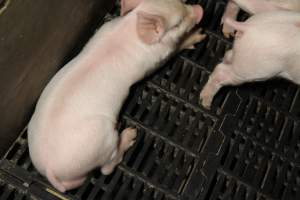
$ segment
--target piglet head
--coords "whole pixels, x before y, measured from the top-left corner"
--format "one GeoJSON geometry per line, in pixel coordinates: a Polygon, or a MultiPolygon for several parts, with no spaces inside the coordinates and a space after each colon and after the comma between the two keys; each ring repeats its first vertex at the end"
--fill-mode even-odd
{"type": "Polygon", "coordinates": [[[121,14],[125,14],[132,10],[136,15],[136,23],[137,33],[139,37],[144,43],[149,44],[154,44],[159,42],[163,40],[169,41],[171,40],[176,41],[178,40],[191,30],[194,26],[200,22],[203,16],[203,10],[201,6],[197,5],[188,5],[184,4],[182,0],[121,0],[121,14]]]}

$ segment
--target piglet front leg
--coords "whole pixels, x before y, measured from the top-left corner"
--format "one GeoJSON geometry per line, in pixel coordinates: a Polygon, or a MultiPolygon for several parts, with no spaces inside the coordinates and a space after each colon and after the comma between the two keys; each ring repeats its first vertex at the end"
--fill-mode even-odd
{"type": "Polygon", "coordinates": [[[229,50],[225,55],[224,61],[216,66],[215,70],[213,72],[209,77],[208,81],[204,87],[200,94],[200,101],[199,103],[204,107],[208,109],[210,109],[211,104],[214,96],[220,89],[222,87],[226,85],[237,85],[243,82],[232,70],[231,68],[232,60],[232,54],[233,54],[232,50],[229,50]]]}
{"type": "Polygon", "coordinates": [[[201,28],[197,30],[193,32],[192,32],[184,38],[184,39],[181,44],[179,48],[179,50],[190,49],[195,49],[195,44],[200,42],[204,40],[206,37],[206,35],[201,33],[202,32],[202,28],[201,28]]]}

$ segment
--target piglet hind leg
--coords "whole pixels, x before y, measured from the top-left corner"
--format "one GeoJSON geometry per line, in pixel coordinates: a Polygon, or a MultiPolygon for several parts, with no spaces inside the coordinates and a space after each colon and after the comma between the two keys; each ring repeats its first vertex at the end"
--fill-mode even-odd
{"type": "Polygon", "coordinates": [[[241,82],[232,71],[231,68],[231,64],[221,63],[219,64],[218,64],[213,72],[210,76],[207,83],[206,84],[200,94],[200,104],[202,104],[205,108],[209,109],[211,105],[213,99],[216,94],[220,89],[222,87],[226,85],[237,85],[241,83],[241,82]]]}
{"type": "Polygon", "coordinates": [[[53,186],[61,192],[63,193],[68,190],[78,187],[83,184],[83,183],[86,179],[86,176],[84,176],[71,180],[63,181],[59,181],[61,180],[57,179],[53,172],[51,170],[47,170],[47,177],[53,186]]]}
{"type": "Polygon", "coordinates": [[[82,185],[86,179],[86,177],[82,177],[69,181],[63,181],[62,183],[64,186],[66,190],[70,190],[71,189],[76,188],[82,185]]]}
{"type": "Polygon", "coordinates": [[[111,174],[116,166],[122,161],[124,153],[134,144],[136,136],[137,136],[137,130],[133,128],[127,128],[123,130],[120,137],[120,141],[118,147],[118,148],[112,160],[101,167],[101,170],[102,174],[106,175],[111,174]]]}
{"type": "Polygon", "coordinates": [[[226,18],[233,19],[231,20],[236,20],[237,17],[240,9],[239,10],[239,6],[236,3],[231,0],[229,0],[229,1],[226,7],[225,11],[221,20],[221,24],[223,25],[222,30],[223,33],[226,38],[229,38],[230,36],[234,36],[235,30],[234,28],[225,23],[224,23],[226,18]]]}

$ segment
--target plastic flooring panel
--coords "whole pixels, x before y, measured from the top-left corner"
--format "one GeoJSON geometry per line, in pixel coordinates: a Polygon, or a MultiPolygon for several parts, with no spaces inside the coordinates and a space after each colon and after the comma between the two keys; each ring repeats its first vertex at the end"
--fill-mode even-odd
{"type": "MultiPolygon", "coordinates": [[[[225,39],[221,33],[220,21],[226,4],[222,1],[203,0],[189,2],[194,3],[200,3],[206,11],[201,25],[208,36],[204,41],[196,45],[197,49],[185,51],[172,58],[160,69],[149,77],[133,86],[120,115],[120,129],[130,126],[137,127],[138,135],[135,145],[125,154],[124,160],[110,176],[104,176],[96,168],[82,186],[63,195],[53,189],[46,180],[37,173],[30,160],[28,152],[26,129],[20,135],[0,163],[0,200],[27,200],[31,199],[50,200],[61,199],[90,200],[94,199],[113,200],[264,200],[300,200],[300,104],[299,87],[285,80],[273,80],[257,83],[250,83],[235,87],[224,87],[215,97],[211,110],[207,110],[198,104],[199,93],[203,87],[216,64],[221,61],[226,51],[232,47],[232,40],[225,39]]],[[[106,17],[107,21],[118,14],[118,4],[111,14],[106,17]]],[[[242,20],[247,18],[246,14],[242,13],[238,16],[242,20]]]]}

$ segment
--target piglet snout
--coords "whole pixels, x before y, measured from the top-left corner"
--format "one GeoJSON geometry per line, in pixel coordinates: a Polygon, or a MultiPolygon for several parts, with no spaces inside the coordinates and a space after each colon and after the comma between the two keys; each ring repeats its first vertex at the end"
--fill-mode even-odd
{"type": "Polygon", "coordinates": [[[193,5],[192,7],[193,7],[194,14],[196,21],[197,24],[200,22],[203,16],[203,8],[201,6],[197,5],[193,5]]]}

